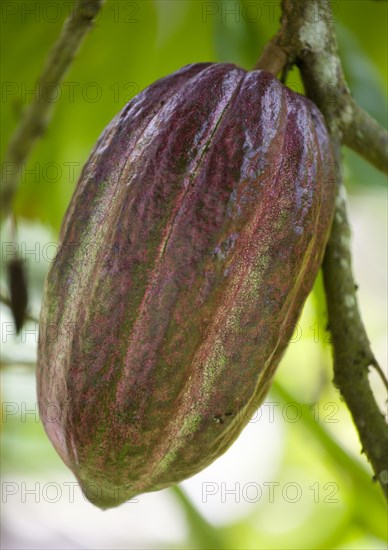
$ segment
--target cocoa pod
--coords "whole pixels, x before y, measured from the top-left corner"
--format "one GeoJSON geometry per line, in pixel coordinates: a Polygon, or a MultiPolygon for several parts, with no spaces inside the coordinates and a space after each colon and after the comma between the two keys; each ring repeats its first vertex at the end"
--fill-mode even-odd
{"type": "Polygon", "coordinates": [[[102,508],[114,507],[137,494],[165,488],[201,471],[232,444],[262,401],[320,267],[334,211],[333,156],[322,116],[314,104],[281,84],[272,74],[262,71],[246,71],[231,64],[193,63],[148,87],[123,108],[103,132],[83,170],[62,225],[60,248],[46,280],[40,324],[39,359],[37,378],[40,409],[48,436],[65,463],[72,469],[88,498],[102,508]],[[58,411],[54,422],[44,416],[49,406],[58,411]],[[55,339],[49,337],[51,327],[57,327],[55,339]]]}

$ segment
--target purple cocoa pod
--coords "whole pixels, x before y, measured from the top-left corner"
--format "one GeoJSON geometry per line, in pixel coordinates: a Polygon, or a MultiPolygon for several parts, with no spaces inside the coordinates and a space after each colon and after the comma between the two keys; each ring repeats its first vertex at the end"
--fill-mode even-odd
{"type": "Polygon", "coordinates": [[[46,280],[40,324],[39,359],[37,376],[40,411],[48,435],[64,462],[72,469],[88,498],[101,509],[116,506],[140,493],[165,488],[199,472],[224,452],[238,436],[264,398],[319,269],[329,233],[335,205],[332,152],[322,116],[313,102],[282,85],[273,75],[264,71],[246,71],[231,64],[200,63],[188,66],[148,87],[123,108],[102,134],[84,168],[62,226],[60,248],[46,280]]]}

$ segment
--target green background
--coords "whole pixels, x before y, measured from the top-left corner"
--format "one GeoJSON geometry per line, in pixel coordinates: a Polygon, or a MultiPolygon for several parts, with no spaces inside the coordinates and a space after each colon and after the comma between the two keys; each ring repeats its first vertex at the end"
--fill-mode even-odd
{"type": "MultiPolygon", "coordinates": [[[[266,491],[258,502],[241,505],[243,512],[216,522],[217,511],[210,512],[205,502],[178,491],[163,491],[167,496],[149,506],[158,515],[158,505],[168,508],[170,530],[158,536],[158,526],[150,530],[146,499],[142,501],[143,515],[139,515],[137,538],[120,523],[109,540],[95,538],[99,521],[114,526],[122,517],[131,525],[132,504],[123,511],[100,512],[87,502],[50,504],[23,497],[19,490],[23,481],[73,479],[55,453],[34,414],[23,415],[23,406],[33,410],[35,399],[34,365],[36,354],[37,326],[31,321],[21,336],[10,336],[10,313],[2,306],[3,448],[2,457],[6,483],[17,483],[18,494],[3,500],[4,547],[33,548],[113,548],[325,548],[386,548],[386,508],[364,457],[350,418],[331,382],[332,373],[322,286],[319,278],[299,323],[299,328],[281,365],[269,402],[279,403],[273,429],[260,444],[264,454],[281,439],[276,466],[266,482],[295,483],[302,489],[302,496],[297,502],[279,492],[272,502],[266,491]],[[68,514],[72,521],[47,534],[47,518],[68,514]],[[302,417],[294,422],[280,414],[288,404],[297,403],[302,417]]],[[[26,167],[14,205],[18,216],[20,252],[27,257],[31,314],[38,316],[44,277],[50,265],[61,222],[83,164],[104,127],[129,99],[149,84],[187,64],[202,61],[228,61],[251,69],[265,44],[278,29],[279,2],[174,0],[140,1],[108,0],[57,93],[52,119],[43,138],[36,145],[26,167]]],[[[5,153],[10,136],[28,102],[33,101],[36,79],[71,7],[72,2],[28,0],[2,3],[1,62],[2,92],[1,155],[5,153]]],[[[385,356],[386,307],[384,303],[386,222],[386,178],[347,149],[344,153],[344,173],[350,200],[350,212],[355,231],[354,246],[356,276],[360,285],[360,303],[376,353],[384,366],[385,356]]],[[[387,3],[361,0],[333,2],[333,13],[342,62],[353,95],[384,127],[387,122],[387,3]]],[[[304,92],[297,70],[291,71],[287,83],[291,89],[304,92]]],[[[2,267],[11,235],[7,221],[2,229],[2,267]]],[[[376,375],[371,382],[383,407],[385,394],[376,375]]],[[[212,500],[212,508],[227,508],[221,498],[212,500]]],[[[259,474],[250,480],[264,486],[259,474]]],[[[4,272],[1,281],[2,294],[6,293],[4,272]]],[[[184,490],[194,496],[193,483],[184,490]]],[[[233,467],[227,477],[233,486],[233,467]]]]}

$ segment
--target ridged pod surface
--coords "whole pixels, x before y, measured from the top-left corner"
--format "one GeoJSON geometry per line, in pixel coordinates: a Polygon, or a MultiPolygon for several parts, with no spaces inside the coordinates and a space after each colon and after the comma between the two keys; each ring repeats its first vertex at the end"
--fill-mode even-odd
{"type": "Polygon", "coordinates": [[[126,105],[103,132],[83,170],[61,229],[61,244],[46,281],[40,324],[39,356],[37,377],[40,411],[47,433],[60,456],[76,475],[87,497],[101,508],[113,507],[140,493],[161,489],[191,476],[210,464],[232,444],[263,400],[321,264],[334,210],[335,185],[332,175],[333,161],[328,135],[320,113],[313,103],[282,85],[272,74],[262,71],[247,71],[230,64],[192,64],[152,84],[126,105]]]}

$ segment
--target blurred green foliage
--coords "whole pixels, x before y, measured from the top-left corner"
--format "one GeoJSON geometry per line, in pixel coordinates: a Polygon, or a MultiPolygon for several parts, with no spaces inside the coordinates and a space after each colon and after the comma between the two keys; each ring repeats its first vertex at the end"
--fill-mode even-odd
{"type": "MultiPolygon", "coordinates": [[[[248,69],[253,66],[263,46],[277,30],[280,11],[278,2],[175,0],[108,0],[60,88],[54,105],[53,118],[44,137],[38,142],[26,167],[15,202],[15,212],[27,225],[20,231],[44,242],[55,239],[78,177],[91,149],[107,123],[137,93],[155,80],[187,64],[203,61],[233,62],[248,69]]],[[[322,337],[313,349],[306,330],[298,347],[288,353],[271,394],[283,403],[296,400],[307,407],[301,423],[287,425],[285,450],[277,480],[286,482],[297,468],[301,477],[333,480],[341,489],[341,500],[332,506],[319,502],[307,509],[273,506],[269,503],[257,505],[247,518],[217,529],[199,514],[181,490],[175,494],[186,515],[190,532],[179,548],[350,548],[385,548],[386,530],[386,509],[379,490],[371,481],[371,472],[359,454],[358,442],[347,413],[341,405],[341,427],[324,426],[313,420],[307,403],[339,400],[330,383],[329,345],[322,337]],[[281,523],[291,521],[292,513],[301,517],[291,529],[279,528],[281,523]]],[[[35,81],[70,9],[71,3],[59,1],[3,1],[1,44],[2,57],[1,150],[2,155],[26,105],[34,99],[35,81]]],[[[333,1],[333,10],[341,56],[347,78],[355,98],[384,126],[387,121],[387,3],[364,0],[333,1]]],[[[64,468],[51,447],[40,424],[33,421],[22,423],[15,417],[3,424],[4,467],[13,472],[64,468]]],[[[367,163],[346,150],[344,168],[348,189],[373,194],[386,183],[386,179],[367,163]]],[[[304,313],[305,323],[324,327],[326,320],[322,283],[319,279],[304,313]]],[[[10,368],[5,371],[4,401],[18,395],[21,383],[32,389],[34,382],[30,369],[16,372],[10,368]]],[[[48,261],[29,265],[29,275],[34,313],[38,314],[44,275],[50,265],[48,261]]],[[[292,89],[302,92],[303,88],[297,69],[292,69],[287,82],[292,89]]],[[[35,361],[36,346],[31,346],[22,357],[21,361],[35,361]]],[[[15,338],[14,345],[22,346],[23,342],[15,338]]]]}

